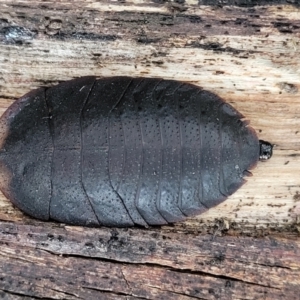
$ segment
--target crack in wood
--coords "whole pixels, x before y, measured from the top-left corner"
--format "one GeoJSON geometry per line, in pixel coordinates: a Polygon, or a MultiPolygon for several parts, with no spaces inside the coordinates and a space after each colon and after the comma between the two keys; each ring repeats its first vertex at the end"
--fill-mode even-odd
{"type": "MultiPolygon", "coordinates": [[[[261,266],[270,268],[274,268],[274,267],[279,269],[294,270],[294,269],[289,267],[273,264],[268,265],[268,264],[259,263],[255,262],[251,262],[251,264],[261,266]]],[[[233,259],[234,261],[239,262],[245,264],[249,264],[249,261],[237,260],[233,259]]]]}
{"type": "Polygon", "coordinates": [[[150,298],[139,297],[141,296],[136,296],[130,293],[130,294],[122,292],[116,292],[103,289],[99,288],[85,286],[81,286],[83,289],[95,291],[103,293],[112,294],[119,296],[128,296],[133,297],[139,299],[148,299],[150,298]]]}
{"type": "Polygon", "coordinates": [[[132,289],[129,284],[125,276],[123,268],[121,266],[120,271],[121,273],[123,278],[126,283],[127,286],[130,291],[130,295],[132,295],[132,289]]]}
{"type": "MultiPolygon", "coordinates": [[[[34,295],[31,293],[27,293],[17,292],[6,289],[4,289],[0,288],[0,292],[1,291],[5,293],[10,295],[22,297],[23,300],[23,297],[30,297],[30,299],[57,299],[56,297],[54,298],[39,296],[34,295]]],[[[59,291],[55,289],[50,289],[57,292],[59,292],[67,296],[74,296],[78,298],[78,299],[82,299],[84,298],[80,298],[73,294],[61,291],[59,291]]]]}
{"type": "MultiPolygon", "coordinates": [[[[265,285],[249,281],[240,279],[237,278],[224,275],[220,275],[209,273],[210,272],[197,271],[189,269],[174,269],[176,272],[180,273],[193,274],[203,276],[207,276],[219,279],[229,280],[232,281],[245,283],[251,285],[259,286],[273,289],[278,290],[282,290],[279,288],[268,285],[265,285]]],[[[172,269],[173,271],[173,268],[171,268],[172,269]]]]}
{"type": "MultiPolygon", "coordinates": [[[[120,260],[121,261],[109,258],[91,257],[82,255],[72,254],[64,254],[58,253],[40,248],[36,248],[40,250],[47,252],[51,254],[60,256],[65,257],[70,257],[106,262],[116,264],[128,265],[143,266],[151,268],[158,268],[180,273],[192,274],[202,276],[206,276],[219,279],[235,281],[236,282],[241,282],[246,284],[258,286],[277,290],[281,290],[280,288],[269,285],[266,285],[237,278],[224,275],[219,275],[208,272],[201,271],[197,270],[188,269],[178,269],[169,265],[165,265],[157,263],[153,263],[145,262],[141,263],[124,261],[120,260]]],[[[123,273],[124,280],[128,286],[128,284],[123,273]]]]}
{"type": "Polygon", "coordinates": [[[188,297],[192,299],[208,300],[211,298],[206,298],[193,296],[189,295],[189,294],[177,292],[173,290],[169,290],[160,288],[156,286],[148,285],[146,286],[149,286],[151,288],[166,292],[176,294],[174,295],[184,296],[188,297]]]}

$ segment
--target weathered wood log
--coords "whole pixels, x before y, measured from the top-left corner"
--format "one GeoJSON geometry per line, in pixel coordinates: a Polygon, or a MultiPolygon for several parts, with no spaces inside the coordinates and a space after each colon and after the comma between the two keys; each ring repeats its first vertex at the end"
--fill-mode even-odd
{"type": "MultiPolygon", "coordinates": [[[[298,171],[299,155],[299,119],[300,105],[298,100],[299,70],[299,10],[294,6],[271,6],[246,8],[234,7],[198,6],[196,2],[182,5],[181,11],[170,7],[171,3],[157,4],[153,2],[127,2],[123,3],[107,2],[103,3],[90,1],[58,2],[21,1],[17,2],[1,1],[1,84],[0,88],[1,100],[1,113],[15,99],[31,89],[40,86],[82,75],[96,75],[100,76],[119,75],[145,76],[171,78],[195,83],[218,94],[244,114],[258,132],[260,138],[276,144],[275,153],[272,160],[266,164],[260,164],[246,185],[226,202],[200,217],[201,220],[212,220],[217,217],[225,217],[238,223],[245,222],[256,225],[269,224],[273,226],[295,223],[299,209],[298,203],[299,181],[298,171]]],[[[2,196],[0,217],[6,219],[7,210],[15,214],[16,210],[2,196]]]]}
{"type": "Polygon", "coordinates": [[[78,227],[59,227],[49,224],[28,225],[0,222],[1,245],[0,250],[0,289],[9,294],[40,297],[78,299],[122,299],[122,295],[145,299],[186,299],[190,297],[198,299],[298,299],[299,292],[300,244],[299,240],[272,237],[261,239],[242,237],[203,235],[191,234],[170,228],[145,230],[139,229],[94,229],[78,227]]]}
{"type": "Polygon", "coordinates": [[[299,60],[300,12],[296,1],[261,1],[262,6],[256,6],[259,1],[195,1],[88,1],[16,1],[0,0],[0,110],[1,114],[17,98],[32,89],[85,75],[108,76],[122,75],[160,77],[191,82],[219,95],[240,111],[256,130],[260,138],[276,144],[273,158],[266,163],[260,163],[244,186],[226,201],[202,215],[171,227],[123,230],[68,227],[51,223],[42,223],[25,216],[1,194],[0,200],[0,298],[15,299],[26,297],[65,299],[131,299],[135,298],[156,299],[186,299],[190,297],[205,299],[297,299],[299,291],[300,244],[297,239],[300,208],[300,129],[300,64],[299,60]]]}

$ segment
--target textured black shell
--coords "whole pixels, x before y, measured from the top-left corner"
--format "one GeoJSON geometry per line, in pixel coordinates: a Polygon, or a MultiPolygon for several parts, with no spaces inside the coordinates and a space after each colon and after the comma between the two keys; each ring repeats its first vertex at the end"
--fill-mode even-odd
{"type": "Polygon", "coordinates": [[[122,77],[97,79],[93,77],[82,77],[47,89],[43,88],[30,92],[12,104],[0,119],[0,189],[16,206],[29,215],[42,220],[51,220],[78,225],[107,226],[160,225],[183,220],[187,217],[199,214],[223,201],[244,183],[243,173],[256,165],[259,158],[259,142],[254,131],[240,120],[243,116],[217,96],[194,85],[168,80],[122,77]]]}

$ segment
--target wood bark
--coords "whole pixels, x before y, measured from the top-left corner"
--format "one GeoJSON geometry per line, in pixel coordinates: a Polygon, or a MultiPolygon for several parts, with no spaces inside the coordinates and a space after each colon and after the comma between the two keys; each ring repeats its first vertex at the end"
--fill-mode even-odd
{"type": "Polygon", "coordinates": [[[300,240],[273,237],[261,238],[209,235],[201,235],[166,227],[162,229],[110,229],[106,228],[96,229],[66,226],[57,226],[46,223],[30,225],[0,222],[1,245],[0,250],[0,290],[10,295],[18,296],[25,295],[40,298],[44,297],[60,299],[174,299],[298,299],[299,293],[300,240]]]}
{"type": "Polygon", "coordinates": [[[1,194],[0,204],[0,298],[9,299],[45,298],[64,299],[299,299],[300,243],[298,239],[300,206],[300,102],[299,98],[300,78],[300,10],[297,1],[204,0],[168,1],[159,0],[87,1],[19,1],[0,0],[0,110],[1,114],[16,99],[32,89],[42,86],[50,86],[58,82],[85,75],[109,76],[124,75],[174,79],[194,83],[219,95],[241,112],[257,132],[259,137],[275,144],[274,155],[270,161],[259,164],[246,184],[226,201],[204,214],[179,224],[147,229],[94,229],[39,222],[24,215],[1,194]]]}

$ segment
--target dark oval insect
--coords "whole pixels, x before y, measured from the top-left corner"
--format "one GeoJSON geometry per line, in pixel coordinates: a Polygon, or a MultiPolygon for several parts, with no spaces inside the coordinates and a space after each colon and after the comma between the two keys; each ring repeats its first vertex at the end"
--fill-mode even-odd
{"type": "Polygon", "coordinates": [[[98,79],[94,77],[82,77],[47,89],[43,88],[30,92],[11,105],[1,118],[0,187],[6,197],[25,213],[42,220],[54,220],[75,225],[108,226],[159,225],[180,221],[205,211],[223,201],[245,182],[244,178],[260,159],[270,158],[273,147],[268,143],[259,141],[253,129],[240,119],[244,117],[231,106],[212,93],[190,84],[169,80],[117,77],[98,79]]]}

